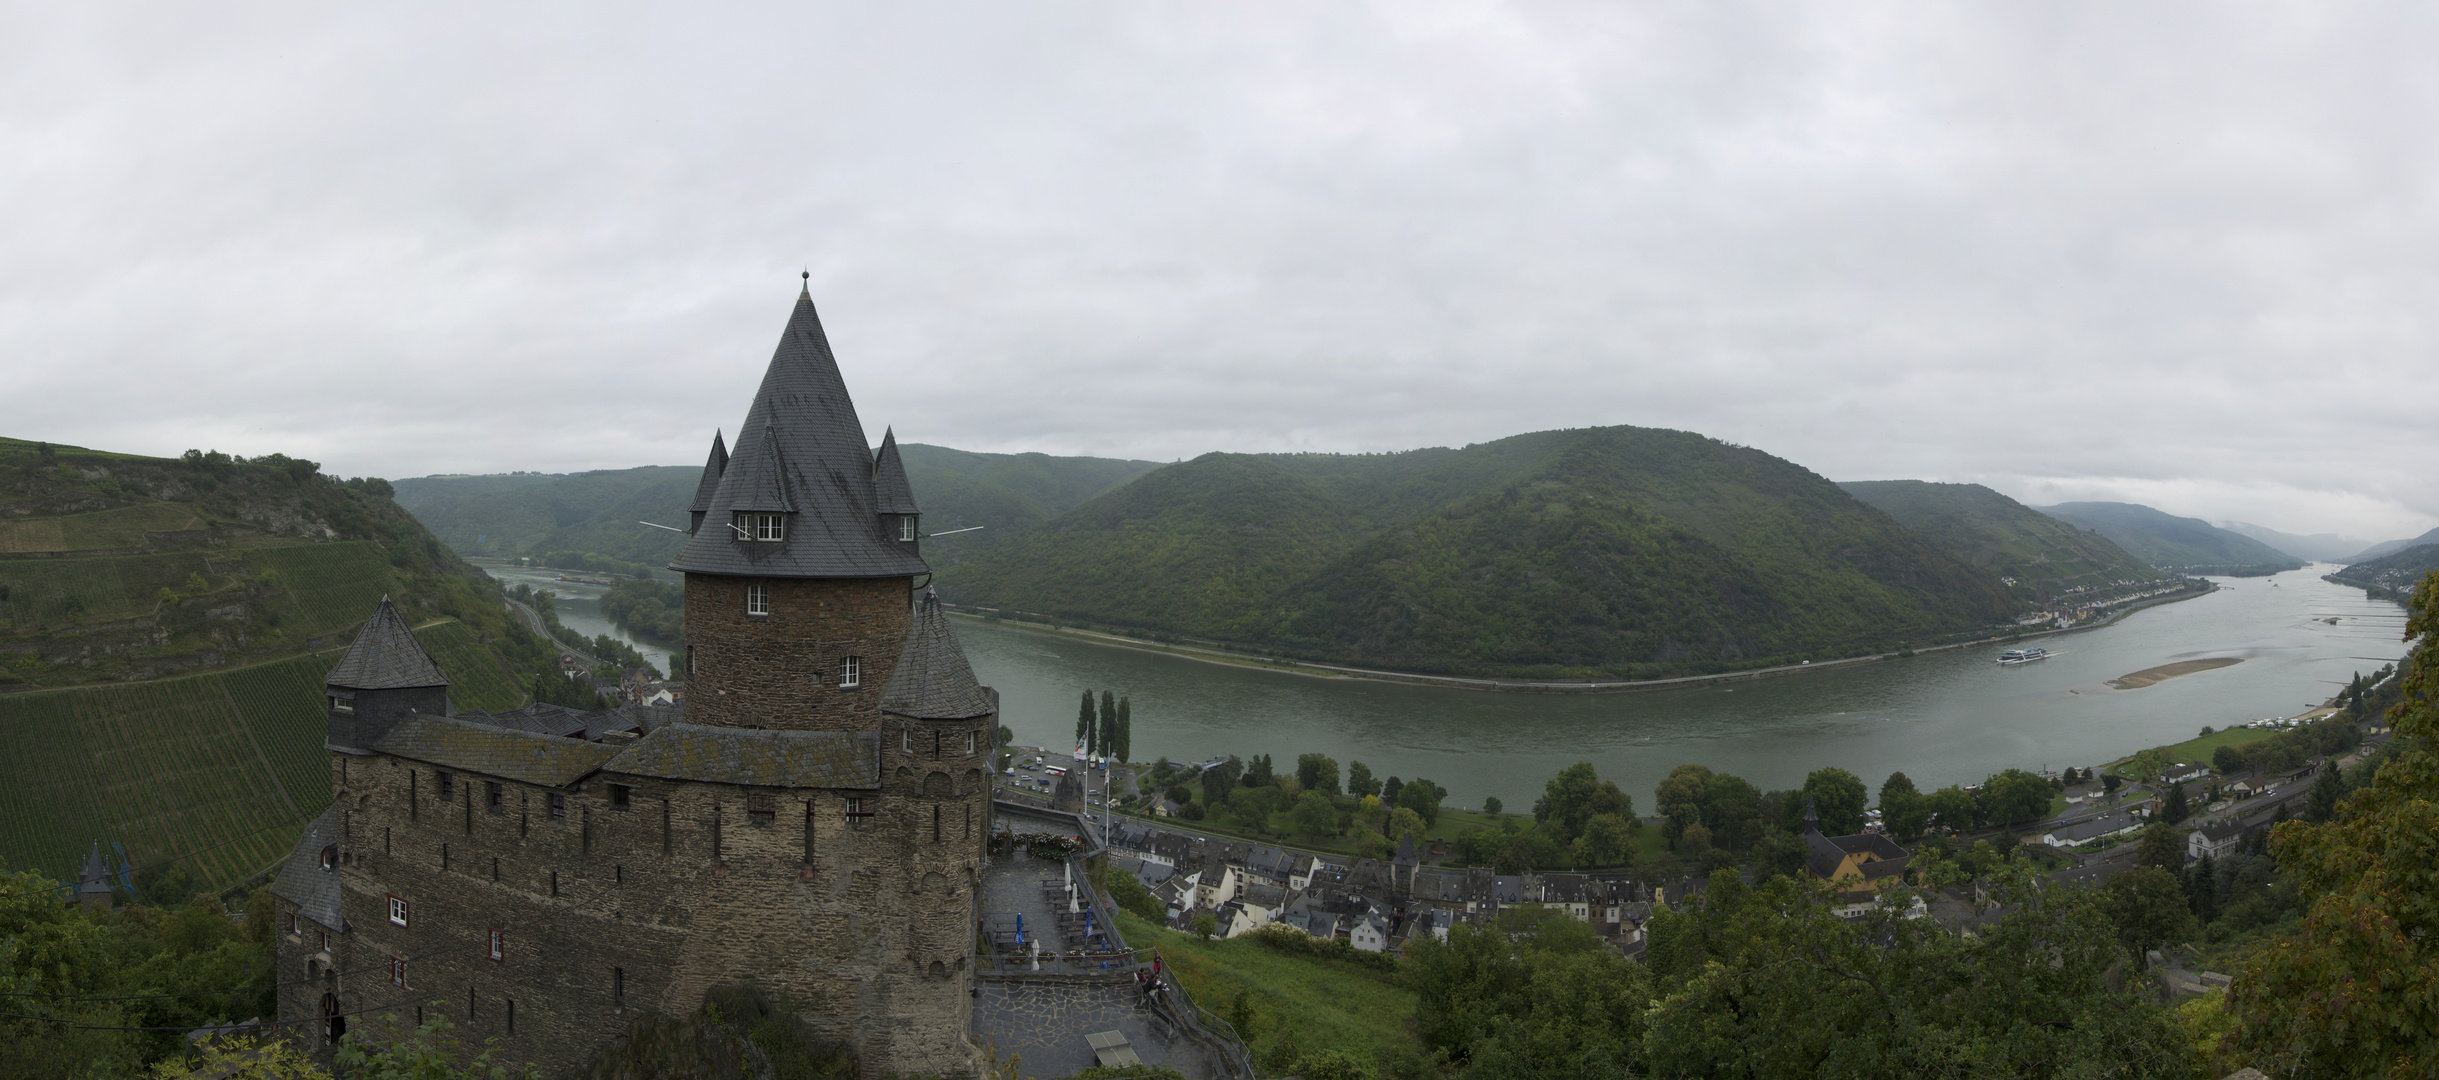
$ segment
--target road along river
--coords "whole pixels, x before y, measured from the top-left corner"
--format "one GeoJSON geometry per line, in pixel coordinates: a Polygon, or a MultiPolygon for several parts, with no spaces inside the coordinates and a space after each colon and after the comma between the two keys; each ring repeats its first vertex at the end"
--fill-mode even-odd
{"type": "Polygon", "coordinates": [[[1452,791],[1451,803],[1472,806],[1495,794],[1510,808],[1527,808],[1549,776],[1576,760],[1589,760],[1651,812],[1651,789],[1674,765],[1694,761],[1773,789],[1797,786],[1809,770],[1831,764],[1854,771],[1875,789],[1891,771],[1904,771],[1921,787],[1974,782],[1999,769],[2083,767],[2195,735],[2200,728],[2298,712],[2331,696],[2351,675],[2401,655],[2399,608],[2318,579],[2329,565],[2263,578],[2222,579],[2219,592],[2139,611],[2108,627],[2039,639],[2051,657],[2015,667],[1995,664],[2000,645],[1720,686],[1602,695],[1512,694],[1300,675],[1205,662],[962,619],[956,629],[981,679],[1001,690],[1005,721],[1021,743],[1070,744],[1081,690],[1109,689],[1131,697],[1134,758],[1191,760],[1217,754],[1272,754],[1284,770],[1303,751],[1365,762],[1377,775],[1426,776],[1452,791]],[[2174,665],[2179,674],[2119,690],[2110,680],[2174,665]]]}

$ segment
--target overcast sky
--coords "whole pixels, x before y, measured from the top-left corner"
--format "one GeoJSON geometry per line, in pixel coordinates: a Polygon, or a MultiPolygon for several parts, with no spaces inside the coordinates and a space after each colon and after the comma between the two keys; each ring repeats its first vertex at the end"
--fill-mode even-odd
{"type": "Polygon", "coordinates": [[[2385,540],[2439,524],[2439,434],[2430,422],[2439,336],[2439,9],[2428,5],[2052,4],[1161,4],[69,4],[0,0],[0,434],[164,455],[195,447],[312,457],[343,476],[697,464],[714,428],[735,429],[806,271],[869,433],[969,449],[1176,459],[1213,451],[1374,451],[1461,444],[1550,427],[1629,424],[1689,429],[1784,456],[1831,478],[1981,481],[2028,502],[2124,498],[2184,514],[2385,540]]]}

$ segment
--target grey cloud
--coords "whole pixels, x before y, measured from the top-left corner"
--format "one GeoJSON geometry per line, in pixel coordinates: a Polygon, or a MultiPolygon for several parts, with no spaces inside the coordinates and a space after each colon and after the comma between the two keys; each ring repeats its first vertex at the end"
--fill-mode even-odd
{"type": "Polygon", "coordinates": [[[2432,15],[2394,6],[2061,5],[2003,10],[1892,4],[1229,7],[918,5],[10,8],[0,40],[0,344],[11,434],[156,453],[203,446],[312,455],[342,473],[392,474],[691,462],[746,401],[805,268],[875,438],[1165,459],[1215,450],[1376,450],[1466,443],[1544,427],[1628,423],[1687,428],[1778,453],[1832,477],[1978,480],[2031,501],[2114,496],[2297,531],[2409,536],[2439,520],[2427,423],[2434,281],[2432,15]]]}

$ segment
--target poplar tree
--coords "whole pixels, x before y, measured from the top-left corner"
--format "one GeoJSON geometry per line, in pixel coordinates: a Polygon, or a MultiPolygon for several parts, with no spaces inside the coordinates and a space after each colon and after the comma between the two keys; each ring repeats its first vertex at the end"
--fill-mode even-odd
{"type": "Polygon", "coordinates": [[[1131,760],[1131,719],[1129,698],[1122,696],[1117,701],[1117,723],[1112,744],[1112,755],[1116,760],[1123,761],[1131,760]]]}
{"type": "Polygon", "coordinates": [[[1075,740],[1078,745],[1089,748],[1089,741],[1093,731],[1094,721],[1093,696],[1091,690],[1083,691],[1081,705],[1076,727],[1075,740]]]}
{"type": "Polygon", "coordinates": [[[1101,694],[1097,729],[1098,735],[1097,741],[1091,744],[1092,752],[1104,756],[1108,753],[1110,739],[1116,726],[1116,715],[1115,696],[1112,691],[1104,690],[1101,694]]]}

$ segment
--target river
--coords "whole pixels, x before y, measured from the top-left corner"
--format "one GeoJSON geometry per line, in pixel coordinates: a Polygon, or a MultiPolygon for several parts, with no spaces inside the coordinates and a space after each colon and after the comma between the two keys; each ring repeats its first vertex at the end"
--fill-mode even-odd
{"type": "MultiPolygon", "coordinates": [[[[554,608],[563,627],[582,635],[587,641],[604,634],[633,646],[665,674],[672,671],[670,647],[643,641],[611,621],[603,612],[600,602],[609,587],[558,580],[564,574],[608,580],[614,575],[585,571],[565,571],[521,566],[497,559],[475,557],[468,560],[507,587],[525,583],[536,590],[550,590],[554,595],[554,608]]],[[[656,571],[654,578],[676,582],[683,579],[673,572],[656,571]]]]}
{"type": "MultiPolygon", "coordinates": [[[[2193,737],[2200,728],[2294,713],[2328,698],[2351,676],[2399,655],[2400,608],[2318,578],[2335,566],[2316,566],[2267,578],[2216,579],[2224,588],[2204,596],[2138,611],[2110,627],[2038,639],[2053,655],[2040,663],[2006,668],[1993,663],[1999,647],[1965,649],[1728,685],[1627,694],[1563,695],[1500,693],[1302,675],[1210,663],[960,619],[955,628],[979,677],[1002,693],[1003,720],[1025,744],[1070,745],[1080,691],[1108,689],[1130,696],[1136,760],[1268,753],[1283,770],[1305,751],[1365,762],[1377,776],[1428,777],[1450,790],[1452,805],[1476,806],[1493,794],[1511,808],[1528,807],[1549,775],[1578,760],[1590,761],[1650,812],[1653,787],[1677,764],[1692,762],[1745,777],[1766,790],[1795,787],[1810,770],[1834,764],[1854,772],[1875,789],[1891,771],[1903,771],[1922,788],[1977,781],[2003,768],[2050,769],[2096,765],[2139,749],[2193,737]],[[2214,657],[2241,658],[2237,665],[2183,675],[2137,690],[2113,690],[2106,681],[2156,665],[2214,657]]],[[[606,587],[557,581],[558,572],[474,560],[499,581],[553,590],[562,624],[589,637],[603,633],[630,643],[668,672],[669,649],[636,639],[609,621],[598,606],[606,587]]]]}
{"type": "Polygon", "coordinates": [[[1428,777],[1451,791],[1451,805],[1475,806],[1494,794],[1510,809],[1528,808],[1549,776],[1577,760],[1590,761],[1649,813],[1654,785],[1678,764],[1692,762],[1742,776],[1766,790],[1797,787],[1810,770],[1834,764],[1860,775],[1875,790],[1891,771],[1904,771],[1921,789],[1978,781],[1999,769],[2084,767],[2246,720],[2294,714],[2329,697],[2352,675],[2401,654],[2399,608],[2318,579],[2335,566],[2318,566],[2265,578],[2221,579],[2216,593],[2138,611],[2110,627],[2038,639],[2053,655],[2039,663],[2003,668],[1994,662],[2000,647],[1973,648],[1722,686],[1604,695],[1513,694],[1315,677],[1211,663],[961,620],[956,629],[979,676],[1002,693],[1003,719],[1021,743],[1071,745],[1079,692],[1107,688],[1130,697],[1135,760],[1268,753],[1284,771],[1305,751],[1365,762],[1377,776],[1428,777]],[[2241,658],[2236,665],[2184,675],[2137,690],[2113,690],[2106,681],[2159,664],[2213,657],[2241,658]]]}

